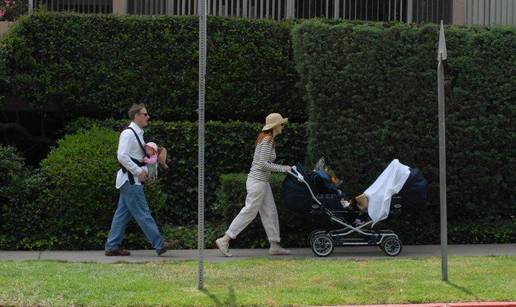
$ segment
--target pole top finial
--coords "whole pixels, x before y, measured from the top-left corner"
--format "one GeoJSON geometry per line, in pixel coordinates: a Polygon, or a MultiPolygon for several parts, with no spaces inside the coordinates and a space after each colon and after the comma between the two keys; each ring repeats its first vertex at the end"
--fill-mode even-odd
{"type": "Polygon", "coordinates": [[[438,51],[437,60],[439,61],[448,59],[447,58],[447,51],[445,37],[443,21],[441,20],[440,26],[439,37],[438,51]]]}

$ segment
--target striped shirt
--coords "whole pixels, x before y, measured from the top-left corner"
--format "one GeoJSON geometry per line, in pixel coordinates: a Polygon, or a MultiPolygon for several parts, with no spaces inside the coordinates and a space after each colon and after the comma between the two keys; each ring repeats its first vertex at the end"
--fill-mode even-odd
{"type": "Polygon", "coordinates": [[[274,146],[270,141],[270,137],[266,137],[256,146],[254,154],[253,160],[250,171],[248,176],[258,180],[269,181],[271,176],[271,172],[287,172],[289,168],[288,166],[275,164],[273,163],[276,158],[276,154],[274,146]]]}

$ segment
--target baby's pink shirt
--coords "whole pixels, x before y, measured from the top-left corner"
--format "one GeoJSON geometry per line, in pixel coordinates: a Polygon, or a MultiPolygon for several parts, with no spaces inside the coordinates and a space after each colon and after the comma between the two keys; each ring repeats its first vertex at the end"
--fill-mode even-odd
{"type": "Polygon", "coordinates": [[[154,164],[158,161],[157,160],[158,155],[156,154],[155,154],[150,157],[146,157],[144,158],[144,162],[147,164],[154,164]]]}

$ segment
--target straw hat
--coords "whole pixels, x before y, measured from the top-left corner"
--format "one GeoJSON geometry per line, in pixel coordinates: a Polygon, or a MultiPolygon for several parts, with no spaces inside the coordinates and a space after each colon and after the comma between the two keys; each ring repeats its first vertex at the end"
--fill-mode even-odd
{"type": "Polygon", "coordinates": [[[263,131],[269,130],[281,124],[284,124],[288,122],[288,118],[284,118],[278,113],[270,113],[266,118],[265,125],[262,130],[263,131]]]}

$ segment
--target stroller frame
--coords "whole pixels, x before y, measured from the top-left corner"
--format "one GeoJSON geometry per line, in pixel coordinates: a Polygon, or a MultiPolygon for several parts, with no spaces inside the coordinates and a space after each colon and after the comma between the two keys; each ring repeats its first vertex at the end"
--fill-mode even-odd
{"type": "Polygon", "coordinates": [[[326,208],[318,198],[314,194],[309,184],[294,166],[288,174],[295,177],[306,186],[311,195],[314,202],[312,205],[312,214],[324,214],[332,221],[342,226],[342,228],[331,230],[315,230],[309,236],[308,241],[314,254],[319,257],[326,257],[330,255],[336,246],[378,246],[387,256],[395,256],[399,255],[402,249],[402,244],[397,234],[390,230],[385,229],[381,230],[374,229],[374,222],[370,220],[359,226],[354,226],[349,224],[343,219],[336,215],[336,211],[332,211],[326,208]]]}

